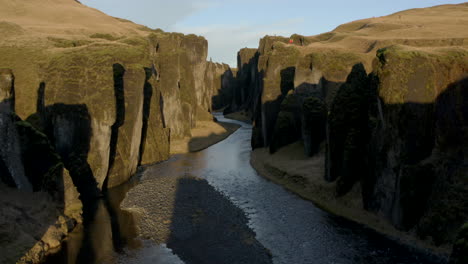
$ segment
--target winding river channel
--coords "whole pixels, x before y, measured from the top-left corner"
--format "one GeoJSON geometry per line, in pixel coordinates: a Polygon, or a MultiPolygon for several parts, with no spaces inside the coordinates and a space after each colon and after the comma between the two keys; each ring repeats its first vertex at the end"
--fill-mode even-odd
{"type": "Polygon", "coordinates": [[[132,182],[109,191],[107,197],[98,201],[92,217],[88,216],[84,225],[72,234],[61,251],[49,258],[47,263],[231,263],[319,263],[332,263],[341,264],[362,263],[367,264],[374,263],[393,264],[444,263],[444,261],[419,251],[401,245],[365,227],[332,215],[318,208],[312,203],[302,199],[279,186],[259,176],[250,164],[250,152],[251,125],[226,119],[217,114],[218,121],[239,123],[243,126],[225,140],[200,152],[178,155],[165,162],[144,168],[132,182]]]}

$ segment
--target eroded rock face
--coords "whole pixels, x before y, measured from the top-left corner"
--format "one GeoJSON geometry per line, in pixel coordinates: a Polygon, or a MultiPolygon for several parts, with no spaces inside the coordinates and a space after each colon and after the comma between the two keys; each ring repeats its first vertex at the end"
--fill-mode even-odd
{"type": "Polygon", "coordinates": [[[302,131],[302,137],[304,144],[304,150],[306,155],[311,156],[317,153],[322,142],[324,142],[326,138],[326,127],[327,109],[325,103],[319,98],[314,96],[310,96],[305,98],[302,105],[302,113],[301,117],[302,131]]]}
{"type": "MultiPolygon", "coordinates": [[[[252,147],[270,147],[271,152],[297,139],[304,142],[306,154],[311,155],[325,142],[326,156],[325,180],[335,182],[337,195],[344,195],[358,183],[361,184],[364,207],[386,217],[396,227],[403,230],[415,230],[421,238],[431,237],[436,245],[453,241],[458,226],[468,218],[466,199],[461,197],[467,197],[466,151],[467,141],[466,129],[467,53],[462,44],[466,39],[466,34],[453,33],[460,38],[443,40],[444,28],[457,27],[452,24],[445,24],[433,32],[435,39],[429,39],[409,19],[404,34],[412,33],[409,39],[391,39],[390,31],[401,29],[399,22],[395,22],[395,16],[391,15],[380,21],[372,19],[353,22],[339,27],[334,31],[315,36],[267,37],[262,39],[256,52],[247,50],[239,51],[239,75],[240,91],[249,87],[252,97],[243,97],[243,109],[249,109],[253,112],[254,124],[252,135],[252,147]],[[249,60],[258,67],[252,74],[253,80],[248,81],[249,60]],[[281,107],[298,105],[299,122],[295,111],[287,111],[281,107]],[[299,104],[290,104],[298,99],[299,104]],[[297,129],[303,130],[298,136],[297,129]]],[[[431,9],[440,16],[447,16],[452,10],[440,5],[431,9]]],[[[460,5],[456,8],[464,9],[467,5],[460,5]]],[[[417,15],[409,12],[408,17],[417,15]]]]}
{"type": "Polygon", "coordinates": [[[321,100],[330,108],[337,93],[351,71],[353,66],[366,61],[363,56],[344,50],[319,50],[309,49],[303,52],[302,47],[310,43],[307,38],[298,35],[294,35],[289,38],[267,36],[260,41],[259,47],[256,53],[248,50],[241,50],[239,54],[240,62],[249,59],[249,64],[241,63],[246,69],[240,68],[239,82],[241,87],[249,87],[249,92],[243,104],[243,109],[251,109],[255,121],[252,142],[252,147],[270,146],[272,134],[276,123],[276,118],[280,110],[280,106],[288,91],[292,90],[301,98],[301,102],[307,97],[313,96],[321,100]],[[248,71],[252,69],[252,64],[258,68],[251,72],[251,78],[246,77],[248,71]],[[293,43],[288,42],[293,39],[293,43]]]}
{"type": "Polygon", "coordinates": [[[4,252],[0,258],[0,262],[39,263],[49,249],[58,248],[65,235],[79,222],[81,222],[82,204],[79,198],[79,194],[71,178],[58,155],[45,134],[39,131],[28,122],[22,120],[13,113],[14,99],[14,78],[11,70],[0,70],[0,89],[2,96],[6,97],[2,102],[0,114],[0,127],[2,131],[0,139],[2,145],[0,152],[0,187],[1,191],[0,232],[3,238],[0,244],[4,252]],[[3,186],[5,182],[9,187],[3,186]]]}
{"type": "MultiPolygon", "coordinates": [[[[119,185],[128,180],[136,171],[138,165],[152,164],[169,158],[171,140],[191,135],[191,130],[198,120],[212,120],[213,97],[219,95],[224,86],[233,91],[234,70],[225,65],[206,62],[207,42],[203,37],[154,30],[107,16],[76,2],[55,1],[38,16],[31,5],[25,3],[22,7],[29,20],[41,25],[34,30],[17,21],[15,6],[9,6],[0,11],[5,22],[0,23],[0,31],[5,33],[0,41],[0,67],[11,68],[15,73],[17,82],[13,83],[14,78],[10,70],[0,70],[0,170],[2,182],[25,190],[47,192],[71,220],[81,216],[81,206],[76,199],[79,195],[85,208],[104,189],[119,185]],[[64,30],[50,30],[56,23],[57,12],[52,5],[57,5],[77,19],[64,26],[64,30]],[[49,18],[44,22],[44,13],[49,18]]],[[[59,240],[51,239],[34,248],[32,260],[37,261],[49,246],[55,247],[59,240]]],[[[221,101],[222,107],[231,102],[233,97],[221,101]]],[[[53,230],[53,234],[64,235],[53,230]]]]}
{"type": "Polygon", "coordinates": [[[371,149],[371,164],[375,165],[371,174],[375,178],[370,178],[373,191],[369,199],[364,200],[370,207],[387,215],[397,227],[406,229],[416,226],[420,236],[431,236],[437,244],[453,240],[456,229],[468,216],[466,200],[468,189],[466,182],[468,175],[465,169],[467,140],[466,127],[467,92],[468,88],[467,75],[467,52],[461,50],[441,51],[436,54],[412,51],[397,47],[393,47],[379,51],[378,56],[377,77],[379,81],[378,93],[381,112],[379,124],[375,129],[370,143],[371,149]]]}
{"type": "Polygon", "coordinates": [[[12,71],[8,69],[1,69],[0,72],[0,148],[0,170],[1,174],[0,179],[10,186],[26,191],[32,191],[32,185],[26,177],[23,164],[21,157],[21,149],[18,132],[15,125],[14,102],[15,104],[14,91],[14,76],[12,71]]]}
{"type": "Polygon", "coordinates": [[[114,65],[114,75],[117,118],[116,123],[112,126],[111,147],[107,187],[111,188],[121,184],[127,181],[129,177],[135,173],[137,168],[140,157],[140,147],[143,123],[143,110],[144,94],[143,90],[146,77],[144,69],[137,67],[128,67],[124,70],[123,66],[114,65]]]}
{"type": "Polygon", "coordinates": [[[329,169],[326,173],[325,178],[329,181],[334,181],[338,178],[337,187],[337,194],[340,195],[347,193],[366,171],[366,150],[365,146],[369,137],[368,124],[368,107],[370,94],[367,74],[362,64],[357,64],[353,68],[346,81],[340,88],[333,101],[328,118],[328,129],[329,131],[327,149],[327,162],[329,169]]]}
{"type": "Polygon", "coordinates": [[[140,165],[146,165],[151,164],[165,160],[169,158],[169,151],[170,129],[167,127],[164,115],[164,99],[160,91],[157,87],[157,77],[155,67],[145,68],[146,76],[146,80],[144,88],[143,120],[142,135],[142,140],[140,148],[140,165]]]}
{"type": "Polygon", "coordinates": [[[195,126],[197,119],[208,120],[212,109],[212,99],[221,88],[225,65],[221,73],[219,67],[208,68],[206,60],[207,44],[205,39],[193,35],[185,36],[181,34],[152,31],[148,37],[133,38],[128,44],[116,43],[100,46],[89,45],[78,49],[68,49],[52,54],[45,59],[43,70],[35,72],[39,77],[31,78],[27,81],[42,80],[36,84],[36,90],[26,93],[33,86],[22,82],[19,87],[20,95],[16,109],[20,115],[46,134],[53,145],[62,158],[72,177],[77,179],[92,196],[96,196],[103,188],[116,186],[126,181],[135,171],[138,164],[151,164],[167,159],[169,155],[169,140],[189,136],[191,128],[195,126]],[[205,79],[207,75],[211,76],[210,86],[206,85],[205,79]],[[30,109],[33,104],[35,112],[30,109]]]}
{"type": "Polygon", "coordinates": [[[238,53],[237,60],[238,70],[236,78],[238,83],[238,90],[239,90],[236,104],[238,109],[234,110],[244,109],[250,112],[254,111],[253,110],[254,100],[256,92],[257,72],[258,54],[257,49],[243,48],[238,53]]]}
{"type": "Polygon", "coordinates": [[[302,130],[301,125],[301,111],[302,99],[297,95],[290,92],[284,99],[281,104],[277,119],[275,125],[272,137],[269,148],[271,153],[275,152],[280,148],[296,141],[301,138],[301,134],[302,130]]]}
{"type": "Polygon", "coordinates": [[[171,33],[157,33],[149,36],[151,51],[151,57],[154,63],[155,70],[157,74],[158,86],[164,99],[163,112],[166,124],[171,130],[171,138],[180,138],[190,135],[190,129],[196,125],[196,115],[198,108],[198,104],[203,109],[209,110],[209,99],[204,98],[209,94],[204,85],[204,79],[206,66],[207,46],[207,42],[204,38],[193,35],[185,36],[181,34],[171,33]]]}

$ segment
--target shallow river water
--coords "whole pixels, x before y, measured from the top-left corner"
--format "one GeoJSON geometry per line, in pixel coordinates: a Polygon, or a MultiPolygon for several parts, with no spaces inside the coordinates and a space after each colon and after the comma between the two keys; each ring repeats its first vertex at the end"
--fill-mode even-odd
{"type": "MultiPolygon", "coordinates": [[[[225,140],[200,152],[173,156],[169,161],[145,168],[139,176],[141,183],[135,183],[138,179],[118,188],[110,190],[106,197],[98,202],[95,209],[82,227],[75,231],[59,253],[49,258],[48,263],[227,263],[318,263],[334,263],[338,264],[371,263],[393,264],[444,263],[444,261],[416,250],[400,245],[369,229],[339,217],[334,216],[318,208],[312,203],[302,199],[279,186],[259,176],[250,165],[250,152],[251,125],[226,119],[217,114],[218,121],[240,123],[242,127],[225,140]],[[188,230],[183,220],[172,220],[171,229],[175,238],[166,245],[153,243],[150,237],[136,238],[136,222],[133,215],[120,209],[119,205],[128,190],[136,184],[149,185],[155,183],[150,179],[164,176],[175,177],[186,174],[205,179],[212,191],[202,191],[203,195],[193,197],[204,201],[193,201],[199,208],[213,207],[215,216],[221,218],[205,223],[210,227],[200,231],[193,226],[188,230]],[[233,235],[223,231],[225,222],[235,225],[240,225],[244,233],[253,233],[255,241],[245,242],[246,246],[229,251],[229,247],[236,247],[225,240],[234,239],[233,235]],[[226,254],[224,261],[219,262],[219,256],[209,255],[211,247],[218,255],[226,254]],[[244,253],[252,255],[259,254],[258,258],[251,256],[245,259],[258,259],[258,261],[246,260],[242,261],[244,253]],[[267,250],[272,259],[264,260],[262,248],[267,250]],[[211,233],[216,233],[216,238],[204,238],[211,233]],[[199,257],[199,251],[206,255],[205,259],[199,257]],[[193,234],[182,239],[180,234],[193,234]],[[226,256],[235,251],[239,256],[226,256]],[[234,218],[244,218],[238,221],[234,218]]],[[[132,190],[128,194],[127,198],[133,202],[132,195],[140,195],[132,190]]],[[[187,193],[194,188],[189,187],[187,193]]]]}

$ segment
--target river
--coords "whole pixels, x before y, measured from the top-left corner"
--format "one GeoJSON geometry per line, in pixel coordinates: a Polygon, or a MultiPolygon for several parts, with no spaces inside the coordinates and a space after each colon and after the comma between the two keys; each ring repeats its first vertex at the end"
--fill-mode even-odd
{"type": "Polygon", "coordinates": [[[107,197],[97,202],[95,213],[71,235],[61,251],[49,258],[46,263],[239,263],[304,263],[369,264],[373,263],[392,264],[444,263],[444,261],[420,251],[399,244],[365,227],[332,215],[318,208],[312,203],[259,176],[250,165],[250,152],[251,125],[227,119],[218,114],[218,121],[239,123],[243,126],[225,140],[200,152],[172,156],[168,161],[147,167],[131,182],[109,191],[107,197]],[[121,200],[128,211],[120,210],[121,200]],[[137,229],[141,235],[137,238],[137,229]]]}

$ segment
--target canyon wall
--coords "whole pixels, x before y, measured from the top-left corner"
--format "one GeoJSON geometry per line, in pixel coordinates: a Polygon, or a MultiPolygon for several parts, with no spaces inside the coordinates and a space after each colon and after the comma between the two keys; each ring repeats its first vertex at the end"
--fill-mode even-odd
{"type": "MultiPolygon", "coordinates": [[[[171,141],[189,136],[199,120],[213,120],[211,110],[221,108],[230,100],[235,71],[229,65],[206,62],[208,43],[203,37],[154,30],[122,19],[114,18],[72,0],[48,0],[39,12],[35,3],[25,2],[18,5],[0,4],[0,187],[24,190],[32,197],[41,193],[52,200],[50,211],[56,208],[67,222],[81,222],[81,202],[86,213],[92,201],[101,196],[101,192],[125,182],[136,173],[138,167],[168,160],[171,141]]],[[[39,261],[48,248],[56,247],[66,232],[58,232],[57,239],[40,243],[32,238],[18,254],[28,255],[26,260],[39,261]],[[31,249],[35,240],[43,249],[31,249]]],[[[50,218],[37,228],[34,239],[40,238],[47,233],[44,228],[55,223],[50,218]]],[[[9,255],[17,261],[21,256],[9,255]]]]}
{"type": "Polygon", "coordinates": [[[266,36],[260,40],[258,50],[239,50],[238,92],[241,96],[240,109],[251,111],[253,118],[252,148],[268,147],[271,153],[288,144],[301,140],[304,144],[304,153],[310,156],[319,152],[326,156],[324,180],[335,183],[336,196],[344,196],[356,185],[361,186],[363,207],[386,219],[398,229],[414,232],[422,238],[430,238],[437,245],[453,242],[459,228],[468,218],[467,152],[468,66],[467,36],[459,25],[447,17],[464,19],[468,6],[461,4],[405,11],[390,16],[356,21],[337,27],[334,31],[311,37],[296,35],[289,37],[266,36]],[[426,31],[419,26],[425,24],[426,31]]]}
{"type": "Polygon", "coordinates": [[[2,53],[1,67],[10,67],[17,77],[15,111],[18,116],[46,134],[72,176],[84,186],[94,195],[104,188],[113,187],[122,183],[135,173],[138,165],[152,164],[169,158],[169,138],[175,139],[190,135],[191,129],[196,126],[197,120],[210,118],[214,97],[218,96],[224,82],[229,86],[229,81],[224,81],[232,73],[228,66],[206,62],[207,42],[203,37],[155,31],[144,37],[134,37],[118,41],[92,42],[84,46],[55,49],[54,42],[47,39],[45,44],[52,45],[51,50],[43,50],[40,65],[28,65],[25,69],[18,66],[25,63],[22,58],[10,57],[8,53],[2,53]]]}

